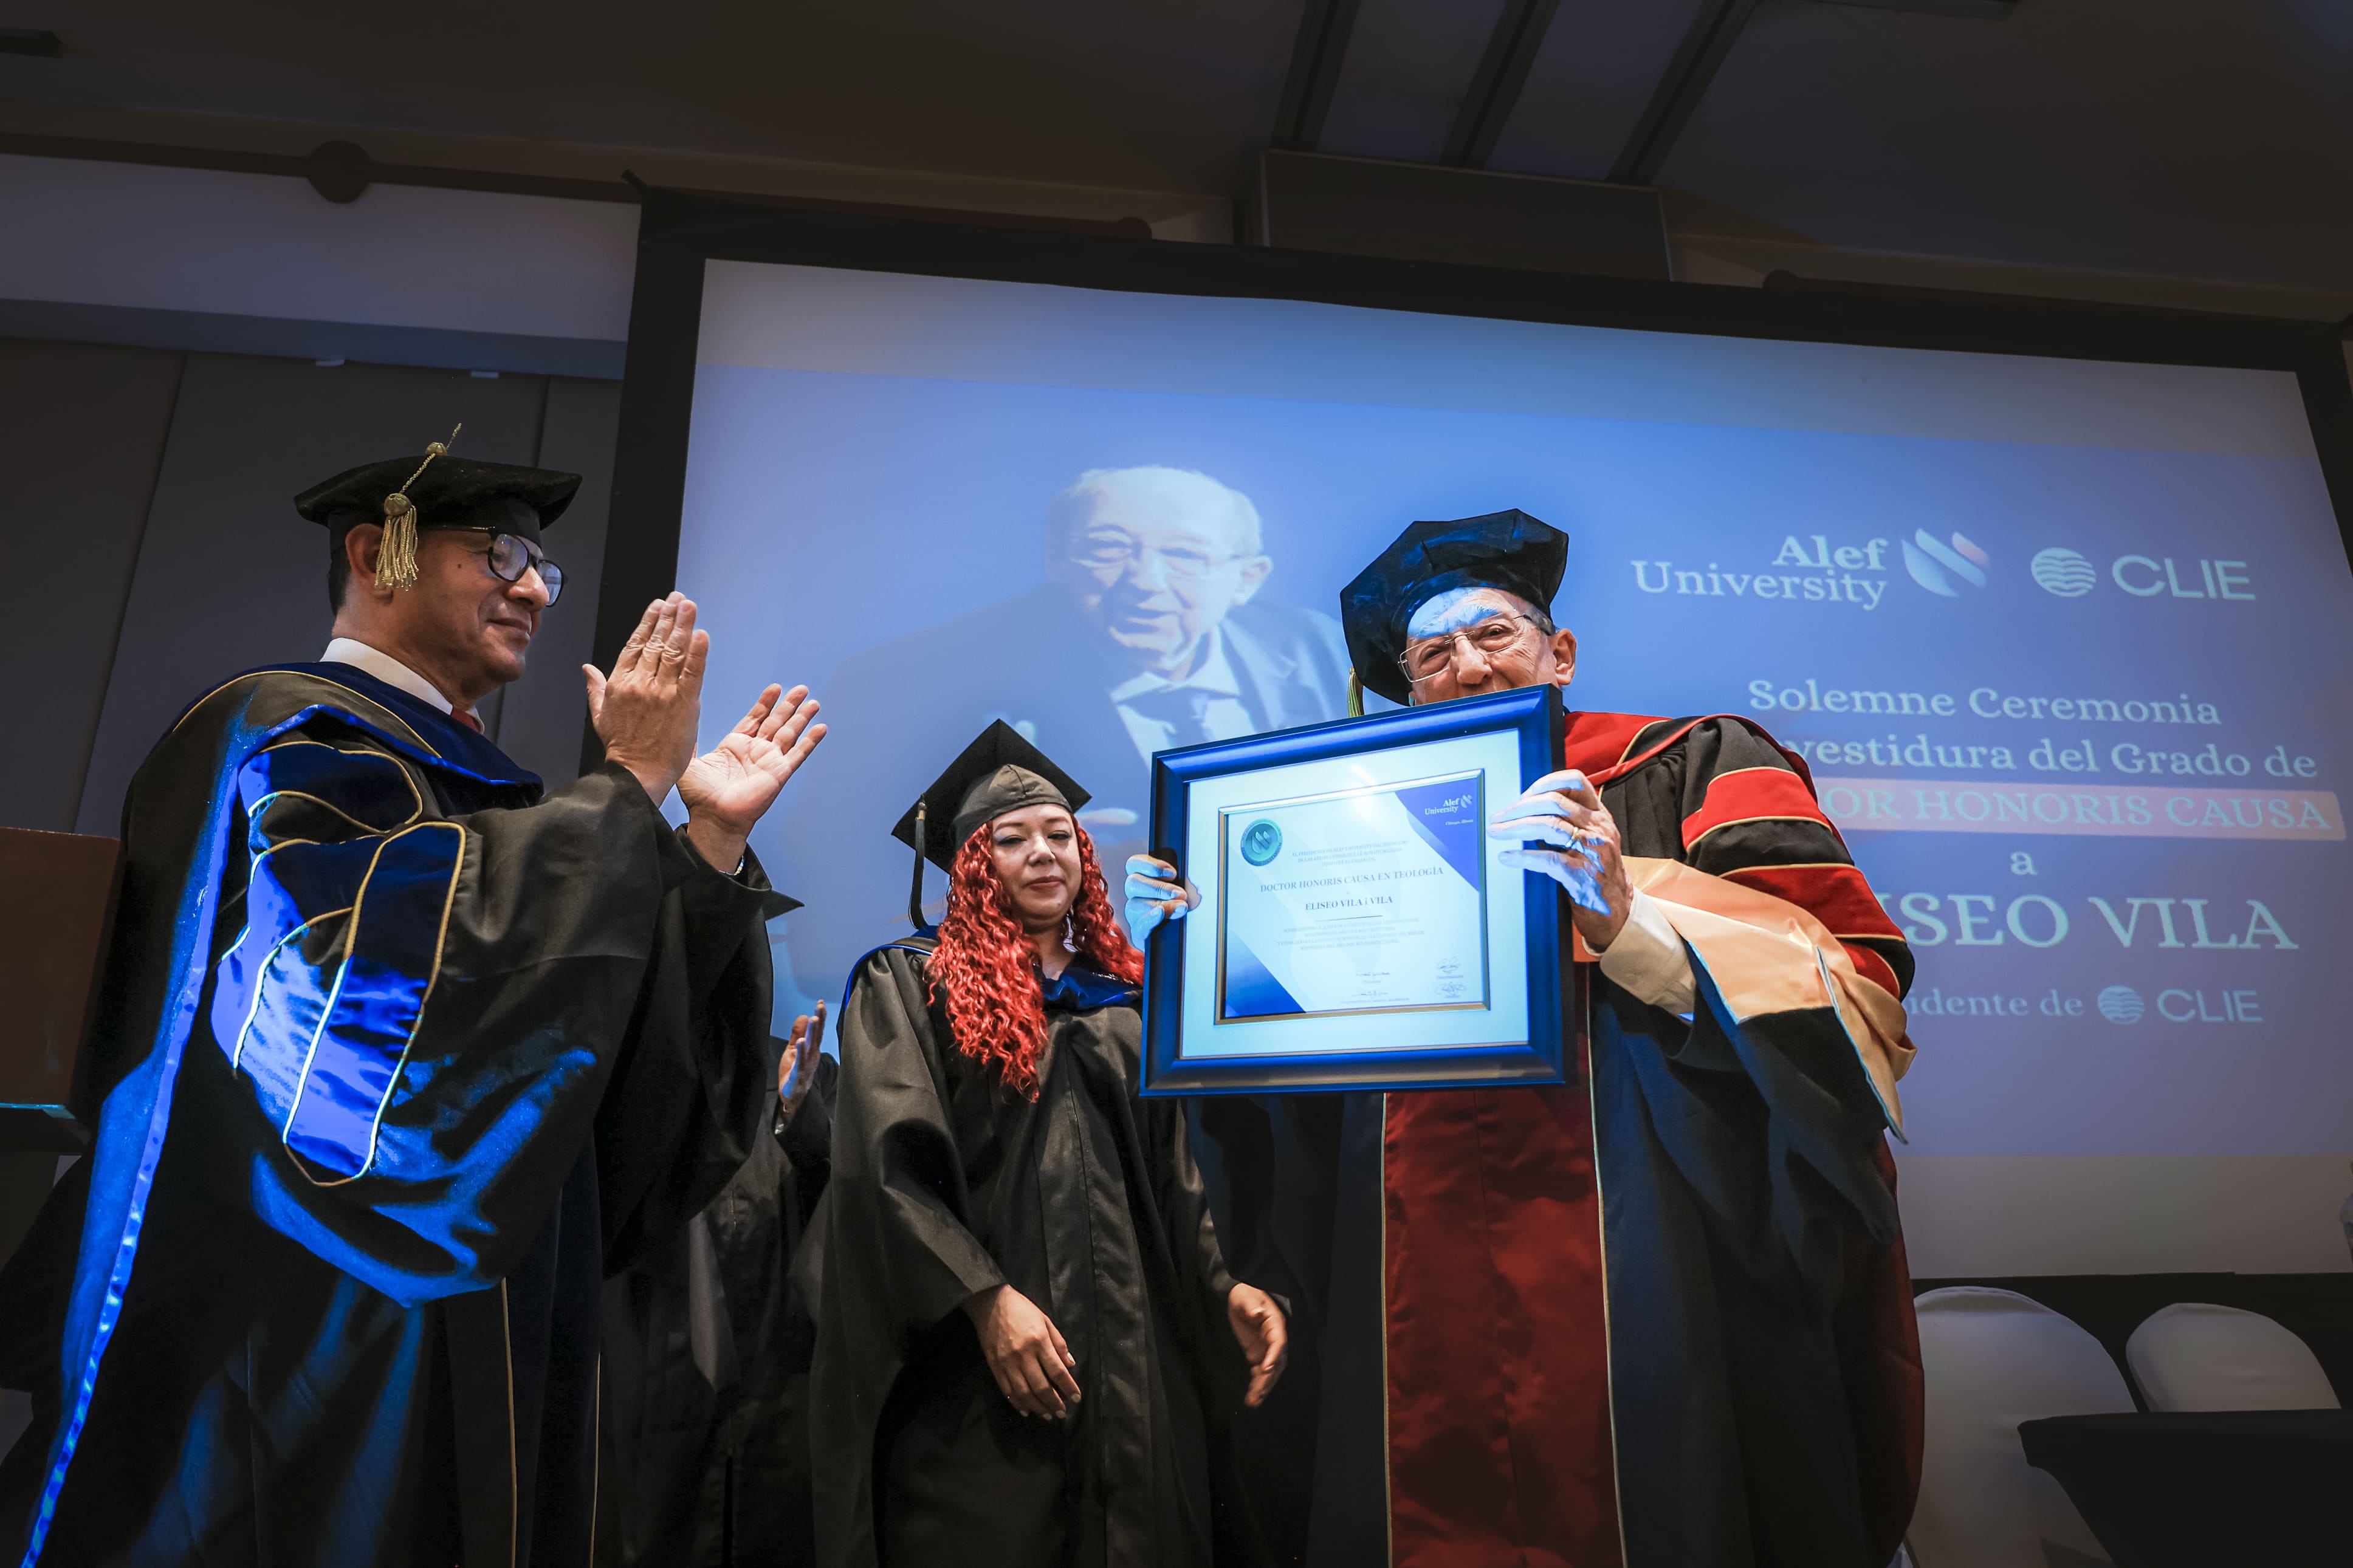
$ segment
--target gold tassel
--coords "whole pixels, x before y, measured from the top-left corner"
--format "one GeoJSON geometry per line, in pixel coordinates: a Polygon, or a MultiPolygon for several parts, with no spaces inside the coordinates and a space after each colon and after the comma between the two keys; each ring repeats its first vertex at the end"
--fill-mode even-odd
{"type": "Polygon", "coordinates": [[[396,492],[386,497],[384,505],[385,516],[375,583],[379,590],[412,589],[417,578],[416,509],[406,494],[396,492]]]}
{"type": "MultiPolygon", "coordinates": [[[[417,579],[418,525],[416,506],[406,493],[434,458],[447,454],[449,443],[437,441],[428,444],[424,459],[398,489],[387,495],[383,504],[385,522],[375,581],[378,590],[412,589],[417,579]]],[[[463,423],[454,427],[449,441],[453,443],[463,423]]]]}
{"type": "Polygon", "coordinates": [[[1352,667],[1347,677],[1346,709],[1349,717],[1363,717],[1365,712],[1363,696],[1364,689],[1355,670],[1352,667]]]}

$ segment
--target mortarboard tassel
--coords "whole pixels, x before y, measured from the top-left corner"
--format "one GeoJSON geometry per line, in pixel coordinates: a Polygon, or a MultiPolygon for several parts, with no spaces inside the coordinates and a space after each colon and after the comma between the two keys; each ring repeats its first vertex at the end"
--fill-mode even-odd
{"type": "Polygon", "coordinates": [[[416,508],[405,494],[396,492],[386,497],[384,505],[385,516],[375,582],[379,589],[411,589],[417,579],[416,508]]]}
{"type": "Polygon", "coordinates": [[[1353,667],[1348,671],[1346,697],[1346,711],[1349,717],[1364,717],[1364,688],[1353,667]]]}
{"type": "MultiPolygon", "coordinates": [[[[423,460],[399,489],[386,496],[383,504],[385,523],[375,581],[378,589],[412,589],[417,578],[417,510],[406,492],[434,458],[448,453],[448,442],[429,442],[423,460]]],[[[463,423],[454,427],[449,441],[453,443],[463,423]]]]}
{"type": "Polygon", "coordinates": [[[919,931],[925,926],[922,907],[923,874],[925,858],[923,848],[925,835],[926,803],[920,799],[916,805],[913,836],[916,846],[913,878],[909,898],[908,910],[911,925],[919,931]]]}

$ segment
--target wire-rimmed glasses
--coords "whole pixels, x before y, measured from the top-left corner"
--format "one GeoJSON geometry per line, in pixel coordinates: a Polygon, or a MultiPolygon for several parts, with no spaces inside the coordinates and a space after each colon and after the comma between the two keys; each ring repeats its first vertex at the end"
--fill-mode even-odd
{"type": "Polygon", "coordinates": [[[1445,672],[1453,663],[1457,643],[1465,644],[1489,662],[1522,648],[1535,625],[1525,616],[1501,612],[1476,625],[1410,642],[1396,663],[1410,683],[1418,684],[1445,672]]]}

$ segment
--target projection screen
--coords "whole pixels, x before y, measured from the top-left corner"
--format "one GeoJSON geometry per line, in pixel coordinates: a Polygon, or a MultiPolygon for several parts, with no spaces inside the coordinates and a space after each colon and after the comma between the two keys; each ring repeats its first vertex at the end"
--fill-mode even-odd
{"type": "MultiPolygon", "coordinates": [[[[2023,1272],[2140,1254],[2099,1243],[2126,1213],[2156,1226],[2168,1199],[2087,1196],[2086,1158],[2271,1162],[2254,1204],[2316,1204],[2314,1171],[2353,1152],[2353,1068],[2333,985],[2348,946],[2343,781],[2353,762],[2353,578],[2295,373],[1629,330],[1271,299],[1209,297],[714,258],[702,270],[675,575],[713,630],[712,735],[736,717],[716,707],[770,677],[813,686],[833,734],[754,842],[777,883],[807,905],[776,926],[780,1018],[834,997],[860,955],[904,931],[910,856],[887,833],[924,782],[990,719],[1013,722],[1095,793],[1086,818],[1108,865],[1140,847],[1152,750],[1340,715],[1347,665],[1335,620],[1337,588],[1405,523],[1520,507],[1571,535],[1570,569],[1551,613],[1580,639],[1571,706],[1661,715],[1742,714],[1806,759],[1823,803],[1917,954],[1905,1168],[1917,1272],[2023,1272]],[[2068,1209],[2043,1238],[1930,1238],[1962,1173],[1997,1210],[2068,1209]]],[[[2180,1226],[2163,1266],[2343,1268],[2329,1209],[2272,1219],[2263,1258],[2180,1226]]],[[[2130,1189],[2159,1167],[2126,1165],[2103,1178],[2130,1189]]]]}

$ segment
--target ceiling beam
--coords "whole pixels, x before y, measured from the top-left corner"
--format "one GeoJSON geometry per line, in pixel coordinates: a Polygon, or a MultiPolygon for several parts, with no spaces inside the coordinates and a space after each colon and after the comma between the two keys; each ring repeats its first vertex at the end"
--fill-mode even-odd
{"type": "Polygon", "coordinates": [[[1676,141],[1755,8],[1756,0],[1704,0],[1608,177],[1612,183],[1651,184],[1676,141]]]}
{"type": "Polygon", "coordinates": [[[1358,12],[1360,0],[1305,0],[1281,101],[1271,144],[1278,148],[1313,152],[1320,140],[1358,12]]]}
{"type": "Polygon", "coordinates": [[[1452,166],[1484,167],[1514,109],[1560,0],[1505,0],[1446,142],[1440,161],[1452,166]]]}

